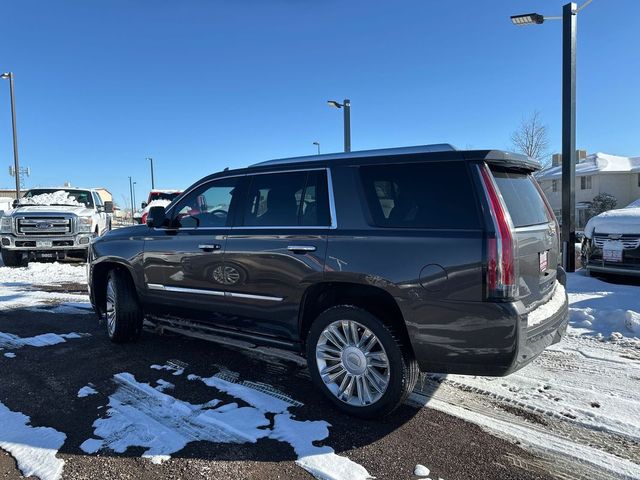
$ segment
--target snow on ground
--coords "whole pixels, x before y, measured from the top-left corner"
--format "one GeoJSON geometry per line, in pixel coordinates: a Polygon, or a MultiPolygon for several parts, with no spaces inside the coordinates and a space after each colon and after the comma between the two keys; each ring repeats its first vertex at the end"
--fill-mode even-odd
{"type": "Polygon", "coordinates": [[[16,335],[7,333],[0,332],[0,350],[5,349],[17,349],[25,346],[38,347],[52,346],[60,343],[64,343],[67,339],[79,339],[88,334],[80,334],[73,332],[66,334],[58,334],[50,333],[42,334],[32,337],[28,337],[22,338],[16,335]]]}
{"type": "Polygon", "coordinates": [[[99,393],[90,385],[89,385],[82,387],[78,392],[77,397],[80,398],[84,398],[88,396],[93,395],[99,393]]]}
{"type": "MultiPolygon", "coordinates": [[[[561,342],[548,348],[542,355],[521,370],[506,377],[490,377],[457,375],[435,376],[439,381],[460,391],[474,393],[500,403],[519,408],[535,414],[567,421],[576,426],[607,433],[637,444],[640,440],[640,324],[640,289],[636,286],[616,285],[585,276],[582,270],[568,276],[567,288],[570,304],[570,324],[567,334],[561,342]]],[[[563,443],[541,435],[537,436],[532,434],[528,440],[544,450],[550,448],[549,441],[555,442],[556,453],[576,454],[603,468],[620,468],[619,474],[640,475],[640,465],[633,465],[605,452],[567,441],[563,443]]],[[[452,404],[438,403],[436,393],[435,400],[427,405],[487,427],[491,430],[522,436],[520,427],[487,417],[452,404]]]]}
{"type": "Polygon", "coordinates": [[[570,305],[570,316],[569,335],[592,336],[601,340],[606,340],[628,346],[640,347],[640,287],[630,285],[618,285],[605,282],[596,278],[586,276],[583,270],[568,275],[568,289],[570,305]]]}
{"type": "Polygon", "coordinates": [[[40,263],[32,262],[26,267],[15,268],[0,266],[0,310],[20,308],[29,308],[60,304],[66,304],[66,310],[62,305],[56,308],[63,308],[64,313],[86,313],[89,306],[87,295],[44,291],[33,287],[39,285],[61,285],[71,283],[86,284],[86,264],[40,263]]]}
{"type": "Polygon", "coordinates": [[[335,479],[362,480],[372,478],[365,468],[345,457],[337,455],[331,447],[314,445],[328,437],[330,425],[324,421],[297,421],[288,410],[295,405],[288,401],[286,396],[280,395],[276,397],[242,384],[224,380],[229,376],[227,372],[223,375],[204,378],[189,374],[188,380],[198,381],[241,400],[246,406],[239,406],[238,402],[224,403],[216,397],[202,405],[195,405],[173,397],[163,391],[168,387],[167,382],[158,381],[156,387],[138,381],[130,373],[121,373],[113,376],[118,388],[110,397],[107,416],[94,421],[94,437],[87,440],[80,446],[83,451],[92,454],[106,448],[123,454],[129,447],[142,447],[146,449],[143,455],[156,463],[168,460],[172,454],[181,450],[189,443],[195,441],[207,441],[221,443],[253,443],[262,438],[269,438],[289,443],[298,456],[297,464],[318,478],[329,480],[335,479]]]}
{"type": "Polygon", "coordinates": [[[62,474],[64,461],[55,457],[58,450],[63,444],[66,438],[65,434],[48,427],[34,427],[29,425],[30,418],[21,413],[13,412],[0,402],[0,444],[0,448],[10,453],[15,459],[22,474],[26,477],[36,476],[41,480],[59,480],[62,474]]]}

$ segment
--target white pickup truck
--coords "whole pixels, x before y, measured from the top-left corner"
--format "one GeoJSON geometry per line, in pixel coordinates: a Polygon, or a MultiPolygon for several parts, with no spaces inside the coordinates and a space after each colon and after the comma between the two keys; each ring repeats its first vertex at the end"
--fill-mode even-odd
{"type": "Polygon", "coordinates": [[[65,188],[37,188],[26,191],[23,197],[13,202],[12,209],[4,213],[0,220],[0,252],[5,266],[26,266],[30,260],[55,260],[70,257],[86,258],[88,246],[92,238],[103,234],[111,229],[112,202],[103,202],[96,190],[64,187],[65,188]]]}

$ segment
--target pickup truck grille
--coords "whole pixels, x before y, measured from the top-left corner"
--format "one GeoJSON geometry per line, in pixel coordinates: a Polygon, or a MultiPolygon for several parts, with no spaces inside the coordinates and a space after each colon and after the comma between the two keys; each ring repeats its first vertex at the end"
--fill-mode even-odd
{"type": "Polygon", "coordinates": [[[640,237],[632,236],[622,236],[619,238],[611,238],[606,235],[594,235],[593,240],[595,246],[599,248],[603,248],[605,241],[622,241],[623,249],[628,250],[637,249],[640,245],[640,237]]]}
{"type": "Polygon", "coordinates": [[[72,219],[65,217],[25,217],[21,218],[18,218],[16,226],[18,235],[42,236],[61,235],[67,235],[72,234],[73,229],[72,224],[72,219]]]}

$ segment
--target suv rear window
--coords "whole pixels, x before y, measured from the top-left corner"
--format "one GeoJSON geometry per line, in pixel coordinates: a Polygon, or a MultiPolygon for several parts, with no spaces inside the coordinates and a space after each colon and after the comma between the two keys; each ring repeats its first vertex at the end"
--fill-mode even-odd
{"type": "Polygon", "coordinates": [[[509,171],[492,169],[492,173],[499,190],[504,200],[515,227],[522,227],[547,223],[550,221],[545,203],[533,181],[535,181],[531,175],[509,171]]]}
{"type": "Polygon", "coordinates": [[[374,224],[381,227],[410,228],[473,229],[479,228],[480,224],[473,186],[466,165],[461,162],[428,162],[423,163],[391,164],[366,166],[360,168],[364,191],[374,224]]]}

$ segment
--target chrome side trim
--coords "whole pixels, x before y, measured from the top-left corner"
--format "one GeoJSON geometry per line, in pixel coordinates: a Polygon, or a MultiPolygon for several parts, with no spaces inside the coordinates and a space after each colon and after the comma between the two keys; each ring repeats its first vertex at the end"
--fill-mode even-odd
{"type": "Polygon", "coordinates": [[[262,295],[248,294],[232,292],[225,292],[225,297],[235,298],[239,298],[250,299],[270,301],[280,302],[284,300],[284,298],[280,297],[264,296],[262,295]]]}
{"type": "Polygon", "coordinates": [[[260,300],[280,302],[285,299],[282,297],[278,297],[232,292],[226,292],[214,290],[207,290],[178,287],[168,286],[160,284],[148,283],[147,285],[148,289],[153,290],[166,291],[170,292],[198,294],[216,296],[222,296],[232,298],[236,298],[260,300]]]}
{"type": "Polygon", "coordinates": [[[226,294],[222,291],[208,290],[197,289],[178,287],[169,286],[158,284],[147,284],[148,288],[152,290],[157,290],[173,292],[198,294],[216,296],[223,296],[226,294]]]}
{"type": "Polygon", "coordinates": [[[329,200],[330,220],[331,224],[329,229],[337,229],[337,222],[335,202],[333,185],[331,169],[327,167],[326,171],[327,175],[328,193],[329,200]]]}

